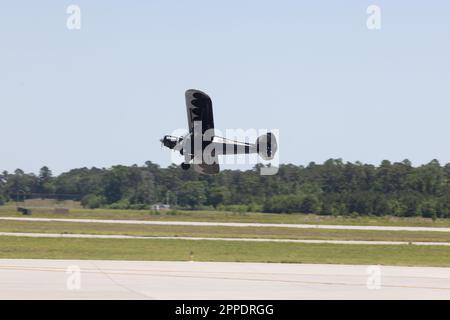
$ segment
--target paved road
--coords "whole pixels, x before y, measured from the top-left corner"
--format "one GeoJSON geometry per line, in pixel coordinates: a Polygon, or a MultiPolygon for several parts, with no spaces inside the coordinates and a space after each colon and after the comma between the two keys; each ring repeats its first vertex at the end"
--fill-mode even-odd
{"type": "Polygon", "coordinates": [[[92,223],[123,224],[159,225],[198,226],[212,226],[235,227],[276,227],[291,228],[314,229],[349,230],[368,230],[391,231],[420,231],[443,232],[450,232],[450,228],[442,227],[414,227],[392,226],[361,226],[339,225],[324,225],[302,224],[284,224],[262,223],[246,223],[224,222],[207,222],[185,221],[160,221],[126,220],[94,219],[72,219],[50,218],[39,218],[5,217],[0,217],[0,220],[21,221],[61,222],[92,223]]]}
{"type": "Polygon", "coordinates": [[[8,232],[0,232],[0,236],[26,237],[41,238],[76,238],[99,239],[148,239],[175,240],[186,240],[203,241],[207,240],[214,241],[234,241],[257,242],[270,242],[293,243],[324,244],[347,244],[370,245],[406,245],[429,246],[450,246],[450,243],[446,242],[417,242],[395,241],[375,241],[353,240],[322,240],[290,239],[256,238],[233,238],[209,237],[159,236],[139,236],[117,235],[76,234],[43,233],[30,233],[8,232]]]}
{"type": "Polygon", "coordinates": [[[450,299],[450,268],[440,268],[371,266],[290,264],[191,262],[162,262],[47,260],[0,260],[0,299],[450,299]]]}

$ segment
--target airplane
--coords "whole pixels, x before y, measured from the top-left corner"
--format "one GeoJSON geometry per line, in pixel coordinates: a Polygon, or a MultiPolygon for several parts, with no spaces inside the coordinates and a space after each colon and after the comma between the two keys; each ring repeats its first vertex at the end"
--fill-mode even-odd
{"type": "Polygon", "coordinates": [[[181,137],[177,137],[170,135],[165,135],[160,141],[166,147],[174,151],[178,151],[184,157],[184,161],[181,165],[181,169],[188,170],[193,164],[193,169],[200,174],[218,174],[220,170],[218,155],[237,154],[248,154],[257,153],[263,160],[273,160],[278,147],[275,135],[269,132],[258,137],[255,143],[239,142],[214,135],[214,123],[212,103],[211,98],[205,93],[199,90],[194,89],[190,89],[185,92],[189,133],[181,137]]]}

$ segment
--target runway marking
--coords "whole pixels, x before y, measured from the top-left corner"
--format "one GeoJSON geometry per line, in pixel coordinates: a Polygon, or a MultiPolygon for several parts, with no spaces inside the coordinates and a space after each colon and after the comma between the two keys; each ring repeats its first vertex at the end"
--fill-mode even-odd
{"type": "MultiPolygon", "coordinates": [[[[185,272],[194,273],[194,274],[198,273],[203,275],[207,273],[208,274],[240,274],[243,272],[225,271],[206,271],[202,270],[197,271],[189,270],[191,271],[177,270],[154,269],[150,272],[174,273],[185,272]]],[[[40,268],[44,271],[66,271],[60,267],[36,267],[8,265],[1,266],[0,264],[0,270],[15,270],[17,267],[21,270],[33,270],[36,268],[40,268]]],[[[290,276],[333,276],[338,277],[352,275],[350,274],[323,274],[301,273],[295,273],[289,272],[290,276]]],[[[259,272],[251,271],[251,275],[258,275],[265,276],[269,275],[276,276],[281,276],[286,274],[282,272],[259,272]]],[[[129,269],[125,268],[120,270],[124,272],[136,273],[144,271],[146,270],[138,269],[129,269]]],[[[114,271],[118,269],[100,267],[102,271],[116,272],[114,271]]],[[[450,277],[432,277],[432,279],[439,280],[450,280],[450,277]]],[[[97,268],[89,268],[83,267],[83,271],[88,270],[100,270],[97,268]]],[[[408,278],[416,278],[421,279],[425,277],[421,276],[408,276],[408,278]]],[[[183,263],[188,261],[174,261],[183,263]]],[[[196,261],[199,262],[204,262],[208,263],[207,261],[196,261]]],[[[435,268],[444,268],[442,267],[432,267],[435,268]]],[[[386,277],[394,277],[392,276],[383,276],[386,277]]],[[[365,265],[359,265],[362,266],[367,266],[365,265]]],[[[213,263],[215,262],[208,262],[213,263]]]]}
{"type": "Polygon", "coordinates": [[[137,220],[119,220],[97,219],[80,219],[46,218],[6,217],[0,217],[0,220],[21,221],[59,222],[86,223],[124,224],[153,225],[167,225],[190,226],[211,226],[234,227],[272,227],[289,228],[312,229],[346,230],[362,230],[385,231],[416,231],[439,232],[450,232],[450,228],[444,227],[417,227],[395,226],[363,226],[341,225],[328,225],[306,224],[285,224],[263,223],[247,223],[225,222],[208,222],[186,221],[159,221],[137,220]]]}
{"type": "Polygon", "coordinates": [[[267,242],[290,243],[317,244],[344,244],[367,245],[405,245],[428,246],[450,246],[450,242],[418,242],[396,241],[376,241],[354,240],[334,240],[284,239],[245,238],[221,238],[199,237],[150,236],[138,236],[116,235],[75,234],[38,233],[27,233],[5,232],[0,232],[0,236],[24,237],[43,238],[73,238],[96,239],[128,239],[151,240],[179,240],[202,241],[230,241],[253,242],[267,242]]]}
{"type": "MultiPolygon", "coordinates": [[[[97,274],[102,274],[106,276],[117,285],[131,292],[140,295],[144,295],[139,292],[122,285],[110,277],[109,275],[140,276],[178,278],[210,279],[232,280],[245,281],[268,282],[274,282],[294,284],[328,285],[335,286],[345,286],[362,287],[366,286],[365,282],[361,283],[335,282],[308,281],[302,280],[263,279],[259,278],[241,278],[221,276],[203,276],[183,275],[169,275],[159,274],[127,272],[122,272],[123,270],[110,272],[110,275],[99,269],[93,271],[90,269],[82,268],[82,273],[97,274]]],[[[50,267],[36,267],[14,266],[0,266],[0,269],[15,271],[26,271],[49,272],[65,272],[66,268],[50,267]],[[7,267],[9,268],[2,268],[7,267]]],[[[413,289],[426,289],[450,291],[450,288],[446,287],[415,286],[401,285],[395,285],[383,284],[383,287],[413,289]]],[[[191,272],[189,271],[176,271],[179,272],[191,272]]],[[[330,275],[322,275],[326,277],[330,275]]],[[[358,276],[357,274],[352,276],[358,276]]]]}
{"type": "MultiPolygon", "coordinates": [[[[60,267],[53,267],[49,266],[45,267],[40,267],[9,265],[11,266],[6,265],[0,266],[0,270],[30,270],[32,271],[38,268],[42,271],[53,271],[57,272],[61,271],[65,271],[65,269],[60,267]]],[[[189,273],[198,273],[202,275],[207,274],[240,274],[243,272],[223,271],[205,271],[201,270],[197,271],[189,270],[191,271],[178,270],[152,269],[151,272],[172,273],[188,272],[189,273]]],[[[289,273],[290,276],[336,276],[334,277],[353,275],[351,274],[323,274],[301,273],[289,273]]],[[[286,274],[282,272],[259,272],[251,271],[251,275],[258,275],[265,276],[269,275],[276,276],[281,276],[286,274]]],[[[89,268],[83,267],[83,271],[99,270],[113,273],[118,269],[105,268],[96,266],[96,268],[89,268]]],[[[121,269],[121,271],[132,274],[138,274],[139,272],[145,272],[145,270],[139,269],[121,269]]],[[[437,280],[449,280],[449,277],[432,277],[432,279],[437,280]]],[[[408,276],[408,278],[416,278],[421,279],[425,277],[421,276],[408,276]]],[[[435,268],[443,268],[441,267],[432,267],[435,268]]],[[[185,261],[177,261],[180,262],[187,262],[185,261]]],[[[394,277],[392,276],[384,276],[387,277],[394,277]]],[[[145,273],[141,274],[145,276],[145,273]]]]}

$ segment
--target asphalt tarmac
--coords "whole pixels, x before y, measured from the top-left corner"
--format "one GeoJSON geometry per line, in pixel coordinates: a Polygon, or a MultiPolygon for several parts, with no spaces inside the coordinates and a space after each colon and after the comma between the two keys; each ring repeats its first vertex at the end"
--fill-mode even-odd
{"type": "Polygon", "coordinates": [[[222,222],[181,221],[160,221],[138,220],[124,220],[102,219],[86,219],[60,218],[8,217],[0,217],[0,220],[11,221],[24,221],[47,222],[63,222],[86,223],[126,224],[153,225],[167,225],[190,226],[213,226],[236,227],[278,227],[289,228],[312,229],[345,230],[358,230],[391,231],[417,231],[440,232],[450,232],[450,228],[444,227],[421,227],[399,226],[368,226],[346,225],[331,225],[297,224],[252,223],[222,222]]]}
{"type": "Polygon", "coordinates": [[[337,265],[303,264],[194,262],[93,261],[85,260],[6,260],[0,260],[0,299],[450,299],[450,268],[337,265]]]}

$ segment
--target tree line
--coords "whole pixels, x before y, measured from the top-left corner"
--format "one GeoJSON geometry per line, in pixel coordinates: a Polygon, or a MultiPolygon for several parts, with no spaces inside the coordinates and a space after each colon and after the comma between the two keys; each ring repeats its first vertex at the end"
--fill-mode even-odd
{"type": "Polygon", "coordinates": [[[251,170],[242,171],[234,170],[223,170],[218,175],[210,176],[199,175],[192,170],[185,171],[174,165],[164,168],[149,161],[141,166],[136,165],[130,166],[117,165],[110,168],[79,168],[54,176],[48,167],[43,167],[38,174],[26,173],[19,169],[12,173],[5,171],[0,174],[0,204],[35,195],[45,197],[64,197],[81,201],[83,206],[91,208],[104,207],[114,209],[148,209],[152,203],[168,203],[174,206],[184,208],[213,208],[221,210],[244,211],[259,211],[279,213],[313,213],[325,215],[390,215],[407,217],[420,216],[434,218],[439,217],[450,218],[450,164],[442,165],[436,160],[424,165],[415,167],[407,160],[392,163],[386,160],[377,166],[369,164],[344,162],[340,159],[330,159],[321,164],[311,163],[307,166],[288,164],[280,165],[278,174],[271,176],[262,176],[258,173],[262,165],[257,165],[251,170]]]}

